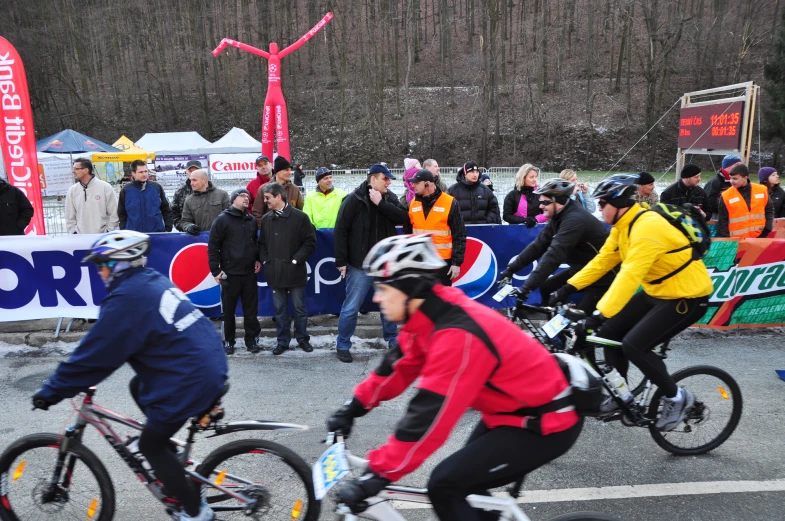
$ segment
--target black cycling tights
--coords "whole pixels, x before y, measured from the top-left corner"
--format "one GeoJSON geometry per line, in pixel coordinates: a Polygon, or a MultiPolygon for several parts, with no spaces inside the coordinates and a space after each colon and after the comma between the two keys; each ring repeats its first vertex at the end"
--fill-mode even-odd
{"type": "Polygon", "coordinates": [[[500,427],[489,430],[481,421],[469,438],[465,447],[453,454],[437,465],[429,479],[428,492],[434,510],[441,521],[496,521],[499,513],[474,510],[466,500],[466,496],[473,494],[489,495],[488,489],[516,482],[530,472],[566,453],[573,445],[581,431],[583,423],[582,418],[576,425],[564,431],[544,436],[529,430],[512,427],[500,427]]]}
{"type": "MultiPolygon", "coordinates": [[[[169,439],[186,423],[183,421],[163,426],[157,425],[160,430],[154,430],[144,426],[139,441],[139,449],[149,463],[155,473],[156,478],[161,481],[167,492],[179,500],[183,508],[188,515],[194,517],[198,515],[201,507],[201,500],[194,487],[188,482],[183,465],[177,459],[176,454],[172,451],[169,439]]],[[[138,380],[135,376],[130,383],[131,393],[138,406],[138,380]]]]}
{"type": "Polygon", "coordinates": [[[597,333],[599,337],[622,342],[621,349],[612,347],[604,348],[606,362],[617,369],[622,376],[626,378],[630,360],[634,363],[650,381],[661,389],[667,397],[675,397],[679,390],[668,373],[662,358],[652,352],[653,348],[671,338],[696,322],[706,313],[709,296],[690,299],[665,300],[652,297],[641,291],[634,295],[628,304],[616,315],[606,321],[597,333]]]}

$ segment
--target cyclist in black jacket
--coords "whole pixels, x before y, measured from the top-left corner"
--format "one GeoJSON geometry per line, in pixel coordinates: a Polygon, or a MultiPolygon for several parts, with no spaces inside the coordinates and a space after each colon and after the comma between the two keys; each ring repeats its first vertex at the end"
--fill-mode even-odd
{"type": "MultiPolygon", "coordinates": [[[[543,302],[548,302],[557,298],[563,303],[569,295],[554,294],[551,299],[551,293],[566,285],[566,281],[590,261],[604,244],[609,232],[600,221],[584,209],[580,203],[570,199],[570,195],[574,192],[575,185],[563,179],[553,179],[548,181],[534,193],[539,196],[540,207],[550,219],[538,235],[507,267],[500,275],[500,284],[510,283],[513,274],[540,258],[538,265],[529,275],[519,292],[524,299],[535,289],[540,289],[543,302]],[[551,276],[562,263],[567,263],[570,268],[551,276]]],[[[611,271],[598,281],[585,289],[579,308],[589,314],[594,310],[597,303],[613,280],[615,273],[611,271]]]]}

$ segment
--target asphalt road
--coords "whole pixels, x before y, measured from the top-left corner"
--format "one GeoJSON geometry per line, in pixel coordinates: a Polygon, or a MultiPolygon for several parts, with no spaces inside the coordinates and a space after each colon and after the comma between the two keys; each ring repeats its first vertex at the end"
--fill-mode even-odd
{"type": "MultiPolygon", "coordinates": [[[[523,508],[534,521],[543,521],[570,511],[593,510],[613,514],[627,521],[678,520],[682,521],[769,520],[785,519],[785,443],[782,400],[785,384],[773,373],[775,368],[785,368],[785,351],[781,331],[750,336],[692,334],[674,342],[668,366],[670,370],[698,364],[715,365],[729,371],[740,384],[745,404],[741,424],[730,440],[710,454],[696,457],[675,457],[658,448],[646,430],[588,420],[578,443],[566,456],[530,475],[526,482],[524,498],[532,498],[523,508]]],[[[332,353],[318,350],[311,355],[293,351],[282,356],[238,354],[230,359],[232,391],[224,400],[228,420],[251,419],[275,419],[311,425],[311,430],[301,433],[229,435],[197,444],[195,456],[198,460],[222,442],[259,435],[291,447],[311,465],[323,451],[324,418],[350,396],[351,388],[376,366],[380,352],[367,351],[350,364],[339,364],[332,353]]],[[[23,434],[62,430],[71,409],[66,403],[45,411],[30,412],[30,396],[64,356],[51,350],[6,350],[6,356],[0,359],[0,393],[4,401],[3,422],[0,426],[0,450],[23,434]]],[[[108,467],[118,496],[116,520],[167,519],[160,505],[147,493],[113,451],[94,431],[85,440],[108,467]]],[[[402,414],[407,401],[405,395],[359,420],[349,448],[360,455],[384,441],[402,414]]],[[[138,418],[139,414],[126,389],[133,372],[126,366],[99,386],[96,403],[138,418]]],[[[460,447],[478,419],[470,411],[455,430],[448,443],[419,470],[401,481],[404,485],[423,486],[431,469],[446,455],[460,447]]],[[[424,520],[430,515],[426,510],[402,510],[407,519],[424,520]]],[[[330,503],[324,505],[322,519],[333,519],[330,503]]]]}

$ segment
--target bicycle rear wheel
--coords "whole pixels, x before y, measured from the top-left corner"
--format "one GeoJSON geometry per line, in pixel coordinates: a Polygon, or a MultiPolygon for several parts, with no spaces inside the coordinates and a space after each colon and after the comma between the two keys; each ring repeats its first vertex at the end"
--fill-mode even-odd
{"type": "Polygon", "coordinates": [[[0,500],[0,519],[7,521],[86,519],[90,521],[108,521],[112,519],[115,508],[115,493],[107,470],[94,454],[84,446],[74,442],[70,447],[56,485],[52,487],[50,483],[54,476],[59,452],[60,438],[57,434],[33,434],[19,439],[6,449],[0,457],[0,481],[3,485],[0,500]]]}
{"type": "Polygon", "coordinates": [[[218,448],[206,457],[204,461],[196,470],[198,474],[230,490],[258,500],[258,506],[254,512],[247,514],[243,503],[214,488],[203,485],[208,503],[222,520],[243,519],[289,519],[303,521],[318,521],[321,503],[315,499],[311,469],[296,453],[281,445],[265,440],[247,439],[229,443],[218,448]]]}
{"type": "Polygon", "coordinates": [[[576,512],[559,516],[548,521],[620,521],[619,518],[596,512],[576,512]]]}
{"type": "MultiPolygon", "coordinates": [[[[650,432],[655,442],[664,449],[676,455],[695,455],[707,453],[724,443],[732,434],[740,421],[742,409],[742,398],[739,386],[727,372],[713,366],[695,366],[678,371],[672,375],[673,380],[681,387],[689,390],[695,397],[695,405],[688,410],[686,418],[675,430],[666,432],[659,431],[654,424],[650,425],[650,432]]],[[[651,419],[657,418],[661,409],[662,390],[658,389],[654,394],[649,405],[647,416],[651,419]]]]}

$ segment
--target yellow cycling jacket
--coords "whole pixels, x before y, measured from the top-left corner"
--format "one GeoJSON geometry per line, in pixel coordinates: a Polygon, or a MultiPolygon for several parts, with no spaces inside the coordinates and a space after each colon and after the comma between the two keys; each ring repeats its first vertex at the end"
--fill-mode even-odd
{"type": "Polygon", "coordinates": [[[696,298],[713,293],[713,285],[704,263],[700,260],[694,261],[683,270],[659,284],[649,283],[677,270],[691,258],[691,247],[675,253],[666,252],[686,246],[689,241],[684,235],[661,216],[650,210],[637,219],[629,234],[629,225],[633,218],[644,209],[636,202],[618,221],[612,228],[609,236],[598,254],[580,271],[568,280],[568,284],[580,290],[592,284],[621,262],[621,268],[609,289],[598,303],[597,308],[605,317],[612,317],[626,305],[642,284],[644,293],[656,298],[665,299],[696,298]]]}

